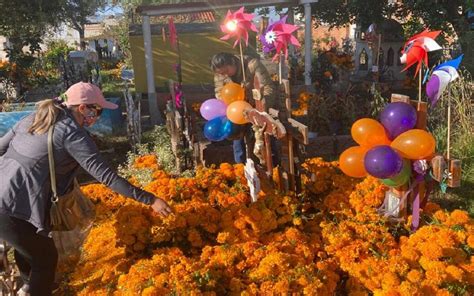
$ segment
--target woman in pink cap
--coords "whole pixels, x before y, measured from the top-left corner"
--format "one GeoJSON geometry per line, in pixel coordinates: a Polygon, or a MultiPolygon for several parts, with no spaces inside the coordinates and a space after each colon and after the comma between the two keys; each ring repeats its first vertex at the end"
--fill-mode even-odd
{"type": "Polygon", "coordinates": [[[83,127],[93,125],[104,109],[116,109],[117,105],[105,100],[99,88],[93,84],[80,82],[72,86],[59,99],[38,101],[36,112],[19,121],[11,130],[0,139],[0,239],[12,245],[15,250],[15,259],[24,282],[22,290],[33,295],[51,295],[58,255],[51,234],[49,214],[51,203],[51,186],[48,161],[47,138],[49,127],[54,124],[53,141],[57,188],[58,196],[63,195],[71,190],[79,167],[84,169],[99,181],[119,193],[151,206],[156,213],[166,216],[172,211],[166,202],[150,193],[132,185],[126,180],[119,176],[106,164],[92,138],[83,127]]]}

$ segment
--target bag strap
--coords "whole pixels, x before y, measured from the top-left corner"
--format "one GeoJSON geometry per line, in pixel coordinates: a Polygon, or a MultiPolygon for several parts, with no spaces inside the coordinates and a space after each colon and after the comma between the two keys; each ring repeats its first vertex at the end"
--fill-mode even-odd
{"type": "Polygon", "coordinates": [[[55,203],[58,201],[57,188],[56,183],[55,172],[55,168],[53,150],[53,138],[54,124],[52,124],[49,128],[48,133],[48,137],[47,141],[48,147],[48,151],[49,169],[50,173],[51,187],[53,195],[51,199],[52,202],[55,203]]]}

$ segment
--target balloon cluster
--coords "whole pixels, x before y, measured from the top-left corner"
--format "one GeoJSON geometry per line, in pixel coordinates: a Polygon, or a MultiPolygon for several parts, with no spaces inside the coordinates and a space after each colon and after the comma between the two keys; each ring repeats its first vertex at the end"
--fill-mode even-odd
{"type": "Polygon", "coordinates": [[[369,118],[364,118],[356,121],[351,128],[351,134],[353,138],[360,146],[350,147],[341,154],[339,160],[341,170],[348,176],[360,178],[370,175],[380,179],[386,186],[398,187],[406,184],[412,175],[412,166],[411,161],[430,158],[435,153],[435,141],[432,135],[424,130],[414,128],[417,122],[417,111],[409,104],[401,102],[395,102],[387,104],[380,116],[380,122],[369,118]]]}
{"type": "Polygon", "coordinates": [[[221,141],[228,138],[231,139],[238,136],[243,129],[239,126],[248,122],[243,114],[246,109],[252,108],[250,104],[245,101],[244,89],[239,85],[235,83],[228,83],[221,89],[221,100],[215,98],[206,100],[201,106],[200,111],[202,117],[208,120],[204,127],[204,136],[211,141],[221,141]]]}

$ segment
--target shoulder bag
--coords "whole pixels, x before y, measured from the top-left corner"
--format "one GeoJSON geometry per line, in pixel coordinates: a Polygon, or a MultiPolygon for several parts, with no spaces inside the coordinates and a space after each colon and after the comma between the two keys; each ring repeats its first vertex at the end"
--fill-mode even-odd
{"type": "Polygon", "coordinates": [[[57,193],[53,147],[53,138],[54,124],[48,129],[48,154],[50,173],[52,195],[51,199],[52,205],[50,209],[50,216],[51,226],[53,231],[67,231],[72,230],[77,227],[94,219],[95,215],[94,204],[81,192],[80,187],[76,179],[74,179],[73,189],[64,195],[58,197],[57,193]]]}

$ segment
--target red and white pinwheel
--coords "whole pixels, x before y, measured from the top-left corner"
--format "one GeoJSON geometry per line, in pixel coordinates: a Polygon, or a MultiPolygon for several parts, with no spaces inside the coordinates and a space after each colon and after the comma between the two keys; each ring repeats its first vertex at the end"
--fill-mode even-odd
{"type": "Polygon", "coordinates": [[[421,67],[423,62],[427,68],[428,66],[428,52],[437,50],[442,49],[440,45],[434,40],[440,33],[442,31],[431,31],[425,30],[420,33],[413,36],[405,43],[400,60],[402,64],[406,64],[406,67],[402,71],[406,70],[416,63],[418,63],[416,69],[415,76],[416,76],[421,67]]]}
{"type": "Polygon", "coordinates": [[[226,35],[219,39],[224,40],[228,40],[232,38],[236,38],[234,44],[234,48],[243,38],[248,46],[248,30],[253,30],[251,31],[257,32],[257,28],[252,22],[255,14],[249,13],[244,13],[244,7],[241,7],[240,9],[232,13],[230,10],[228,11],[223,25],[220,26],[222,30],[226,35]]]}

